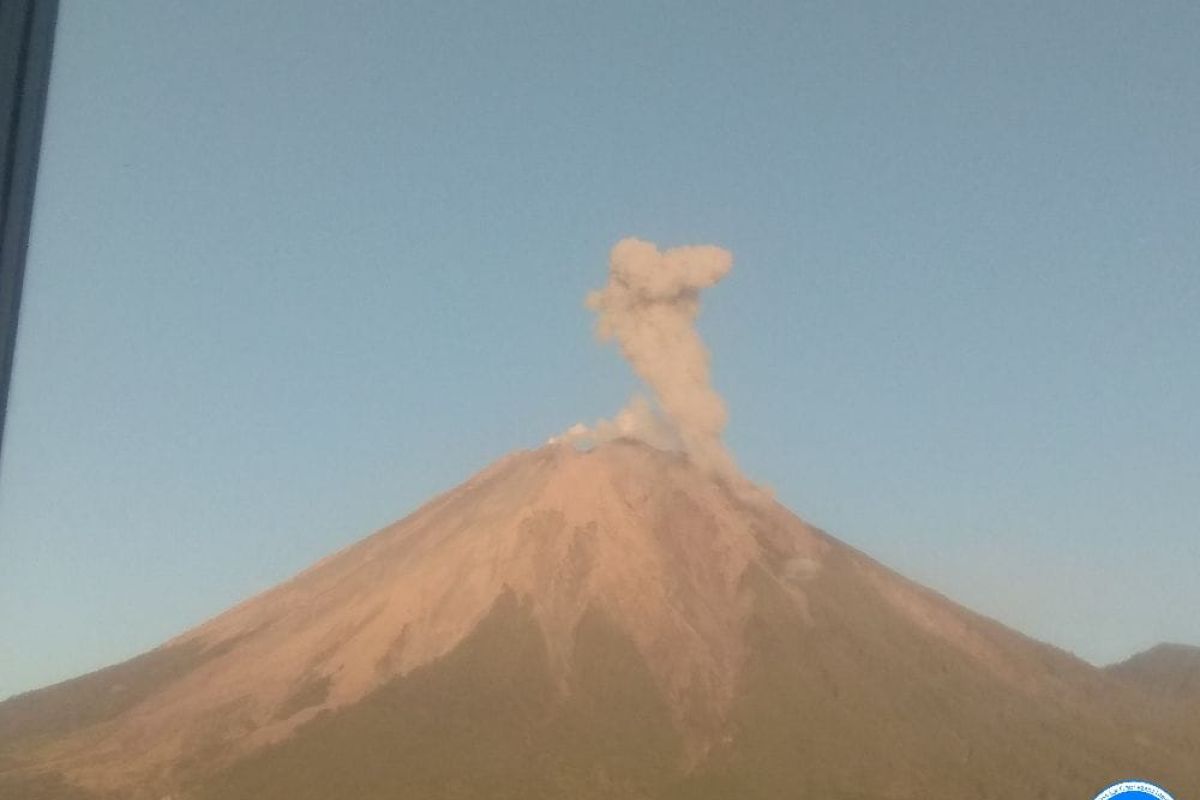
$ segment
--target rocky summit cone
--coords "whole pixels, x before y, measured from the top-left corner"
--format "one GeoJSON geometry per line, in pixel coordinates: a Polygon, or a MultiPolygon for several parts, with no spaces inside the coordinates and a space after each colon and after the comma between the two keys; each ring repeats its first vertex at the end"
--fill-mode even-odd
{"type": "Polygon", "coordinates": [[[960,607],[807,524],[765,495],[711,476],[681,456],[622,439],[583,452],[561,443],[510,455],[403,519],[141,657],[0,703],[0,798],[173,800],[444,798],[895,798],[1088,797],[1123,777],[1150,777],[1184,797],[1200,791],[1200,758],[1193,733],[1127,675],[1102,670],[960,607]]]}

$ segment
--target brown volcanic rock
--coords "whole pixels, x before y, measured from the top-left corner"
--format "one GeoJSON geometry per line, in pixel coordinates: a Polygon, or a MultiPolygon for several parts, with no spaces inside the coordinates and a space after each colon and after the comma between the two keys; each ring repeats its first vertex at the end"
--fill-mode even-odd
{"type": "Polygon", "coordinates": [[[1109,674],[1145,692],[1149,695],[1171,704],[1200,704],[1200,647],[1174,643],[1161,643],[1124,661],[1104,668],[1109,674]]]}
{"type": "Polygon", "coordinates": [[[121,797],[449,797],[990,797],[1017,790],[1038,797],[1083,796],[1130,774],[1158,779],[1178,793],[1200,788],[1193,740],[1142,707],[1140,691],[1056,649],[1029,639],[919,587],[812,527],[762,495],[715,481],[682,458],[630,442],[614,442],[586,453],[561,445],[511,455],[397,523],[136,660],[0,704],[0,793],[27,797],[36,779],[44,797],[68,797],[73,788],[121,797]]]}
{"type": "Polygon", "coordinates": [[[1171,643],[1163,643],[1135,655],[1125,661],[1106,667],[1105,672],[1138,693],[1142,708],[1155,716],[1158,726],[1173,741],[1182,742],[1186,750],[1200,755],[1200,647],[1171,643]]]}

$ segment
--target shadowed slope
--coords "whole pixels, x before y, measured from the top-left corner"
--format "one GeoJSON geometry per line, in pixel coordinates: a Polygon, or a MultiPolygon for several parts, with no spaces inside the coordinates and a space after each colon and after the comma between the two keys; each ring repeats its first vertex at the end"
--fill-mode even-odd
{"type": "Polygon", "coordinates": [[[1196,761],[1200,761],[1200,647],[1169,643],[1164,643],[1131,657],[1125,661],[1105,668],[1106,673],[1138,693],[1144,708],[1154,714],[1171,739],[1184,743],[1187,750],[1196,755],[1196,761]]]}
{"type": "Polygon", "coordinates": [[[860,568],[849,558],[830,565],[811,591],[810,625],[762,573],[748,576],[756,597],[756,609],[747,629],[749,657],[738,699],[730,714],[729,737],[670,797],[674,799],[815,797],[830,798],[918,798],[1091,797],[1104,786],[1129,775],[1154,775],[1180,790],[1200,785],[1200,773],[1190,752],[1175,742],[1151,741],[1142,733],[1155,728],[1083,662],[1007,631],[1013,641],[1001,644],[1026,650],[1038,682],[999,679],[962,650],[930,633],[913,634],[904,615],[872,594],[851,589],[852,584],[837,577],[840,568],[860,568]]]}
{"type": "Polygon", "coordinates": [[[1200,647],[1169,643],[1163,643],[1123,661],[1105,668],[1107,673],[1152,696],[1171,703],[1193,704],[1200,703],[1200,647]]]}
{"type": "Polygon", "coordinates": [[[678,769],[680,751],[666,706],[632,643],[597,612],[586,613],[577,629],[574,657],[578,666],[565,695],[555,685],[543,636],[528,606],[506,593],[476,630],[450,654],[384,686],[347,709],[313,719],[287,741],[241,762],[201,788],[196,797],[218,800],[353,797],[357,800],[404,797],[437,798],[480,797],[506,799],[565,797],[642,797],[678,769]]]}

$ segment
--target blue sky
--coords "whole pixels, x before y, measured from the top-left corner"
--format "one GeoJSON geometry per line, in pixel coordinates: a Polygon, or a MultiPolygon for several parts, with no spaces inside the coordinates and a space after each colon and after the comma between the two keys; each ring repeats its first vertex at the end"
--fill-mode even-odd
{"type": "Polygon", "coordinates": [[[977,610],[1100,663],[1164,640],[1200,642],[1200,158],[1200,6],[1184,3],[263,3],[63,2],[0,489],[0,696],[97,668],[151,647],[397,518],[506,452],[618,410],[636,384],[614,350],[595,344],[583,294],[604,282],[608,248],[627,234],[666,244],[715,243],[734,251],[733,274],[706,295],[701,323],[732,418],[726,438],[746,471],[808,520],[977,610]]]}

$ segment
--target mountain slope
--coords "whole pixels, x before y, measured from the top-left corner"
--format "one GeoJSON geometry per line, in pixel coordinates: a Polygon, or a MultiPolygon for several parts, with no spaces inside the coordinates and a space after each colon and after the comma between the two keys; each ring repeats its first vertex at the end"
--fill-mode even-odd
{"type": "Polygon", "coordinates": [[[1152,712],[1159,722],[1159,727],[1174,741],[1181,742],[1187,751],[1200,754],[1200,647],[1170,643],[1163,643],[1133,656],[1125,661],[1106,667],[1105,672],[1113,678],[1137,692],[1143,707],[1152,712]]]}
{"type": "Polygon", "coordinates": [[[1135,655],[1124,661],[1104,668],[1107,673],[1151,695],[1171,704],[1191,704],[1200,703],[1200,647],[1171,643],[1163,643],[1135,655]]]}
{"type": "Polygon", "coordinates": [[[773,501],[712,479],[685,459],[630,442],[613,442],[585,453],[560,445],[508,456],[410,516],[134,661],[0,704],[0,785],[42,780],[47,798],[73,791],[132,798],[475,797],[989,797],[1018,791],[1038,797],[1081,796],[1129,774],[1156,777],[1178,792],[1200,788],[1193,743],[1141,707],[1140,691],[1052,647],[1030,640],[905,579],[801,521],[773,501]]]}

